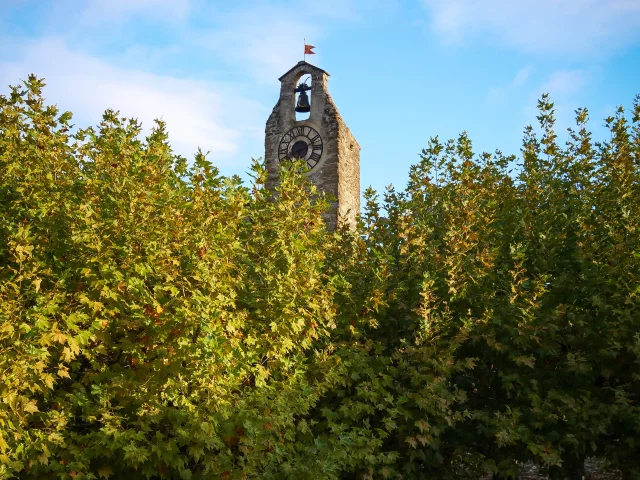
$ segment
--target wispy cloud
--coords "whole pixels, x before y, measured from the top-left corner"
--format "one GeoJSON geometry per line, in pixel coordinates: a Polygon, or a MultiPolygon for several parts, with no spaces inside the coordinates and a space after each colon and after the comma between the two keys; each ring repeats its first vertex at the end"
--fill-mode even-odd
{"type": "Polygon", "coordinates": [[[84,20],[93,20],[104,21],[105,17],[113,20],[114,19],[126,20],[141,14],[155,18],[161,18],[173,22],[186,20],[192,12],[193,4],[193,0],[89,0],[84,5],[84,20]]]}
{"type": "Polygon", "coordinates": [[[552,73],[548,79],[537,90],[536,94],[548,93],[553,97],[569,97],[576,94],[584,87],[587,82],[587,73],[583,70],[561,70],[552,73]]]}
{"type": "Polygon", "coordinates": [[[533,71],[533,67],[530,65],[528,65],[518,71],[515,76],[511,84],[513,88],[519,87],[526,83],[530,77],[533,71]]]}
{"type": "Polygon", "coordinates": [[[506,85],[503,85],[490,88],[487,95],[487,103],[494,105],[501,104],[507,101],[508,97],[517,92],[525,85],[530,78],[534,70],[531,65],[527,65],[519,70],[515,75],[510,83],[506,85]]]}
{"type": "Polygon", "coordinates": [[[122,115],[137,117],[146,128],[151,128],[154,118],[161,118],[167,123],[171,143],[175,151],[191,159],[198,147],[224,158],[230,157],[237,151],[239,144],[256,135],[254,127],[265,114],[259,105],[243,96],[241,91],[230,85],[177,78],[128,69],[118,68],[88,54],[72,50],[60,39],[45,38],[24,46],[18,61],[0,64],[0,81],[2,85],[13,84],[30,73],[45,77],[48,86],[45,91],[48,100],[59,105],[61,109],[73,111],[77,119],[85,125],[97,123],[106,107],[122,111],[122,115]]]}
{"type": "Polygon", "coordinates": [[[569,127],[574,126],[575,110],[584,106],[580,99],[588,85],[593,72],[588,70],[574,69],[556,70],[548,75],[545,80],[530,90],[526,98],[526,104],[520,113],[527,122],[531,122],[538,115],[537,102],[544,93],[548,93],[556,111],[556,132],[563,132],[569,127]]]}
{"type": "Polygon", "coordinates": [[[303,37],[317,42],[323,34],[320,27],[294,9],[275,6],[261,6],[251,9],[245,9],[217,15],[215,26],[205,32],[193,32],[192,41],[198,46],[214,52],[217,57],[232,65],[244,67],[254,79],[265,81],[276,79],[289,68],[294,60],[301,59],[303,37]]]}
{"type": "MultiPolygon", "coordinates": [[[[208,14],[210,20],[206,29],[189,31],[189,36],[192,44],[210,51],[218,58],[235,67],[244,68],[254,81],[270,82],[276,79],[302,57],[304,37],[311,44],[318,45],[329,34],[329,30],[337,25],[352,25],[362,21],[365,17],[373,12],[389,11],[396,8],[396,0],[329,0],[307,3],[296,0],[274,2],[249,1],[240,8],[224,11],[217,9],[211,9],[208,14]]],[[[315,63],[322,64],[322,49],[318,48],[316,56],[307,59],[315,63]]]]}
{"type": "MultiPolygon", "coordinates": [[[[201,0],[61,0],[44,8],[43,29],[49,34],[35,39],[0,37],[0,54],[6,59],[0,66],[0,90],[33,72],[47,79],[46,96],[62,108],[73,111],[80,125],[96,124],[105,108],[117,108],[124,115],[138,117],[149,128],[156,117],[167,121],[171,144],[178,153],[191,157],[198,147],[227,163],[245,163],[250,156],[262,156],[263,150],[264,122],[272,106],[258,103],[264,90],[261,84],[277,82],[277,78],[301,58],[303,37],[318,46],[332,24],[356,22],[372,8],[363,0],[328,0],[319,4],[305,5],[297,0],[279,0],[275,2],[252,0],[235,5],[201,0]],[[221,78],[227,81],[210,81],[203,78],[221,78]]],[[[322,63],[322,48],[312,60],[322,63]]],[[[374,5],[386,0],[371,0],[374,5]]]]}
{"type": "Polygon", "coordinates": [[[576,54],[595,53],[640,41],[640,2],[635,0],[431,0],[422,0],[429,13],[432,27],[444,43],[456,43],[481,34],[488,38],[499,41],[526,51],[576,54]]]}

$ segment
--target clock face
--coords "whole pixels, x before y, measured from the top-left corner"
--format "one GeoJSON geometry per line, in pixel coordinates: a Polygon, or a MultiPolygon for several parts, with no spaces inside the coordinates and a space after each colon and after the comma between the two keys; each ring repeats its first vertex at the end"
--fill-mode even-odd
{"type": "Polygon", "coordinates": [[[298,126],[291,129],[283,136],[280,142],[278,152],[279,161],[289,161],[293,159],[301,159],[305,160],[308,167],[312,169],[317,165],[321,157],[323,150],[323,144],[321,136],[314,128],[307,126],[298,126]]]}

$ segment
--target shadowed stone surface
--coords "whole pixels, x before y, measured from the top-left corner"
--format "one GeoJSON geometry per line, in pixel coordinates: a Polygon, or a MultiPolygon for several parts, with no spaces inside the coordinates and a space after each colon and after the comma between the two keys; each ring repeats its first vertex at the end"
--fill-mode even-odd
{"type": "MultiPolygon", "coordinates": [[[[585,471],[584,480],[622,480],[622,476],[617,472],[606,471],[603,467],[603,463],[596,459],[590,458],[585,460],[585,471]]],[[[521,469],[517,480],[549,480],[549,477],[544,473],[542,468],[532,463],[525,463],[521,469]]],[[[487,476],[479,480],[492,480],[492,475],[488,474],[487,476]]]]}

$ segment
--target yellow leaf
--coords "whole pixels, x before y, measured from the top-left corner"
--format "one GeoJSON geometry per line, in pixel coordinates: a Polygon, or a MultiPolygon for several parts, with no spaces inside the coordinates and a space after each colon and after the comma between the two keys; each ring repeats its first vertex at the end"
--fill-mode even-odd
{"type": "Polygon", "coordinates": [[[24,406],[24,411],[30,413],[34,413],[39,411],[37,405],[35,401],[31,401],[24,406]]]}
{"type": "Polygon", "coordinates": [[[429,423],[424,420],[420,420],[414,423],[419,428],[421,432],[429,431],[430,430],[430,426],[429,423]]]}
{"type": "Polygon", "coordinates": [[[99,477],[107,479],[113,473],[112,468],[108,466],[105,466],[98,469],[99,477]]]}
{"type": "Polygon", "coordinates": [[[45,384],[49,389],[53,389],[54,385],[54,379],[53,375],[49,374],[44,374],[42,378],[45,384]]]}
{"type": "Polygon", "coordinates": [[[33,281],[33,282],[35,286],[36,292],[39,292],[42,279],[38,278],[33,281]]]}
{"type": "Polygon", "coordinates": [[[70,362],[74,356],[69,347],[65,347],[62,352],[62,356],[65,362],[70,362]]]}
{"type": "Polygon", "coordinates": [[[409,436],[405,438],[405,442],[409,443],[412,446],[410,447],[416,448],[417,446],[417,442],[415,438],[410,436],[409,436]]]}

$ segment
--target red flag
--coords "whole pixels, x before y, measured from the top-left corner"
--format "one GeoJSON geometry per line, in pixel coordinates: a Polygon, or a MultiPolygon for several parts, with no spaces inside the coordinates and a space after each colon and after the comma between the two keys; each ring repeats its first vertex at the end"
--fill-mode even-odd
{"type": "Polygon", "coordinates": [[[311,51],[316,47],[314,46],[305,44],[304,47],[304,54],[306,55],[315,54],[315,52],[311,51]]]}

